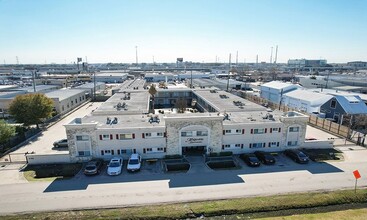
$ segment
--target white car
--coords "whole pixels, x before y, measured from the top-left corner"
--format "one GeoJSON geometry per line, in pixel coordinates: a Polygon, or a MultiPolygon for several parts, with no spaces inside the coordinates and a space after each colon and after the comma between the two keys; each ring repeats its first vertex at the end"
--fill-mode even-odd
{"type": "Polygon", "coordinates": [[[123,162],[123,159],[118,157],[115,157],[111,159],[108,165],[107,172],[108,175],[117,175],[121,174],[123,162]]]}
{"type": "Polygon", "coordinates": [[[138,154],[132,154],[129,159],[128,162],[127,167],[127,171],[133,172],[138,171],[139,171],[141,167],[141,156],[138,154]]]}

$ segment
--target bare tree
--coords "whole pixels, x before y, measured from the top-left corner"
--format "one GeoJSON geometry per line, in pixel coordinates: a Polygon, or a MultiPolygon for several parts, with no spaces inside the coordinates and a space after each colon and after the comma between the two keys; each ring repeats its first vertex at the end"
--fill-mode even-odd
{"type": "Polygon", "coordinates": [[[179,98],[176,102],[175,107],[177,108],[177,112],[180,113],[184,113],[187,107],[187,101],[183,98],[179,98]]]}
{"type": "Polygon", "coordinates": [[[154,114],[154,101],[155,95],[157,92],[157,91],[154,84],[152,84],[149,89],[148,91],[151,96],[152,114],[153,112],[154,114]]]}

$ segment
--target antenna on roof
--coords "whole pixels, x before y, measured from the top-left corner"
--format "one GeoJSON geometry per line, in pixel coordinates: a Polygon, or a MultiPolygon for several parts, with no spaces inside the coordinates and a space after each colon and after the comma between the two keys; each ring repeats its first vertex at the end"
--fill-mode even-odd
{"type": "Polygon", "coordinates": [[[276,50],[275,55],[274,64],[276,64],[277,60],[278,49],[278,45],[276,45],[276,50]]]}

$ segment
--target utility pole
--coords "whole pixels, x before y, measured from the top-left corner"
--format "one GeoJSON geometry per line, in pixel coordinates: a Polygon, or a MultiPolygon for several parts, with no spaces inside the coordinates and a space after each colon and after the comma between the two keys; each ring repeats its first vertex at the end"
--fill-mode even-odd
{"type": "Polygon", "coordinates": [[[236,68],[238,65],[238,50],[236,53],[236,68]]]}
{"type": "Polygon", "coordinates": [[[272,63],[272,59],[273,51],[273,47],[271,47],[271,52],[270,61],[270,65],[272,63]]]}
{"type": "Polygon", "coordinates": [[[17,55],[16,58],[16,64],[19,65],[19,60],[17,55]]]}
{"type": "Polygon", "coordinates": [[[37,71],[35,68],[34,70],[30,70],[32,71],[32,74],[33,88],[35,94],[36,92],[35,78],[36,72],[37,71]]]}
{"type": "Polygon", "coordinates": [[[227,78],[227,92],[229,92],[229,80],[230,76],[231,64],[231,52],[229,55],[229,68],[227,78]]]}
{"type": "Polygon", "coordinates": [[[277,44],[276,46],[276,50],[275,55],[274,64],[278,63],[277,62],[278,46],[277,44]]]}

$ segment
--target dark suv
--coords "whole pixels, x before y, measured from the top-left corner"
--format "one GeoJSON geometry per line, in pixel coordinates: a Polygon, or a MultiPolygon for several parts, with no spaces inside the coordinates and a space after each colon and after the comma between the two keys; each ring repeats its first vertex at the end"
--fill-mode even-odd
{"type": "Polygon", "coordinates": [[[254,153],[256,156],[262,163],[270,165],[275,164],[275,159],[270,153],[261,151],[255,151],[255,153],[254,153]]]}
{"type": "Polygon", "coordinates": [[[260,162],[257,157],[253,154],[241,154],[240,157],[248,166],[255,167],[260,166],[260,162]]]}
{"type": "Polygon", "coordinates": [[[309,161],[309,159],[302,151],[294,149],[289,149],[284,151],[284,154],[296,162],[302,164],[308,163],[309,161]]]}

